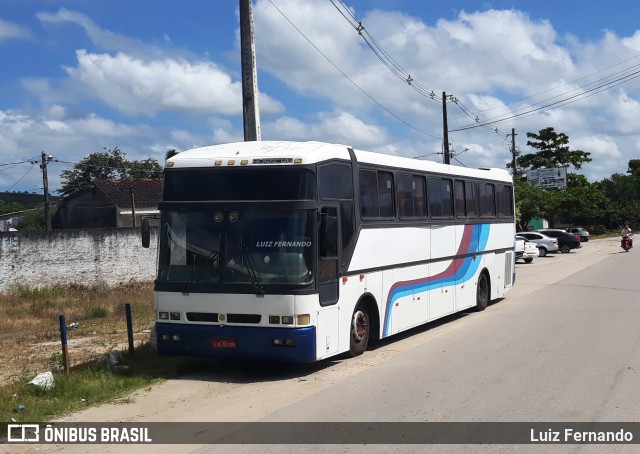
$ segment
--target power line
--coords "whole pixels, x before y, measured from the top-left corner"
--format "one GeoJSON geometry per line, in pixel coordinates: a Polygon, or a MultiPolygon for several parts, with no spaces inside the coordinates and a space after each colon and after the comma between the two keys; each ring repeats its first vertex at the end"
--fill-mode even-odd
{"type": "MultiPolygon", "coordinates": [[[[542,110],[564,106],[592,96],[627,82],[630,80],[640,77],[640,70],[632,73],[609,82],[607,82],[587,90],[574,95],[568,96],[557,101],[517,114],[513,114],[503,118],[499,115],[496,120],[482,122],[482,124],[470,125],[460,128],[451,131],[460,131],[475,128],[484,125],[489,125],[516,118],[531,115],[542,110]]],[[[558,97],[550,98],[551,100],[558,97]]]]}
{"type": "Polygon", "coordinates": [[[312,42],[274,3],[273,0],[268,0],[272,5],[290,24],[303,38],[339,72],[360,91],[381,108],[389,114],[409,127],[422,134],[435,139],[441,139],[414,126],[403,119],[382,104],[362,88],[343,71],[312,42]]]}
{"type": "Polygon", "coordinates": [[[32,163],[31,167],[28,169],[26,173],[11,186],[7,189],[6,190],[5,192],[7,192],[17,185],[20,181],[25,178],[28,173],[32,170],[35,165],[35,163],[32,163]]]}

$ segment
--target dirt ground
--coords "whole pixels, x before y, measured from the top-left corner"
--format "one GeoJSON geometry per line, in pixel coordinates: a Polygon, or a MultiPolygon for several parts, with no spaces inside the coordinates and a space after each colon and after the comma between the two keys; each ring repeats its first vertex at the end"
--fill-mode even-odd
{"type": "MultiPolygon", "coordinates": [[[[6,385],[17,380],[25,379],[29,381],[39,373],[49,371],[59,370],[63,367],[61,341],[34,342],[29,333],[19,332],[1,332],[0,337],[0,343],[3,347],[0,353],[0,386],[6,385]]],[[[68,331],[67,344],[69,366],[71,367],[104,357],[109,353],[123,351],[128,349],[128,339],[126,329],[106,334],[89,333],[89,335],[68,331]]],[[[148,342],[150,338],[150,329],[146,329],[139,332],[134,332],[134,345],[139,345],[144,342],[148,342]]]]}

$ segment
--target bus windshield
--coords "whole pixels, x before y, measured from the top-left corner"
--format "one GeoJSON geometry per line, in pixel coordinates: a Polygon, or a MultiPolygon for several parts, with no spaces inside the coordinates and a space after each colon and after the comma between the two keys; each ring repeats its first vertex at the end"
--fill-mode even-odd
{"type": "Polygon", "coordinates": [[[178,283],[247,284],[257,289],[276,283],[301,285],[312,282],[314,241],[313,232],[313,210],[296,209],[286,210],[267,210],[256,208],[233,210],[208,207],[195,210],[163,210],[159,242],[159,266],[158,281],[178,283]]]}

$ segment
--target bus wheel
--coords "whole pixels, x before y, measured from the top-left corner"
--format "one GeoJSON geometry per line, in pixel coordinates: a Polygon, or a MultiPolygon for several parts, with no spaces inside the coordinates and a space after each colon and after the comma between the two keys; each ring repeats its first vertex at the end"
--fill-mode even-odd
{"type": "Polygon", "coordinates": [[[354,357],[363,354],[366,350],[370,334],[370,330],[369,315],[365,307],[359,304],[355,309],[351,319],[350,340],[350,348],[349,353],[354,357]]]}
{"type": "Polygon", "coordinates": [[[486,272],[481,272],[478,278],[477,286],[477,290],[476,301],[477,299],[476,308],[477,311],[483,311],[487,307],[490,297],[489,279],[486,272]]]}

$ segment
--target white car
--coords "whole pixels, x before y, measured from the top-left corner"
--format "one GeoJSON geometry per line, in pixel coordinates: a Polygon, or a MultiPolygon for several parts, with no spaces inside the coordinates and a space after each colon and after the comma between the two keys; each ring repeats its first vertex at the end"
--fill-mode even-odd
{"type": "Polygon", "coordinates": [[[539,256],[542,257],[546,256],[547,253],[555,253],[559,251],[558,243],[558,239],[549,237],[539,232],[520,232],[517,236],[521,236],[527,240],[534,242],[537,246],[539,250],[539,256]]]}
{"type": "Polygon", "coordinates": [[[536,244],[530,241],[523,237],[516,235],[515,239],[516,241],[516,245],[515,249],[516,253],[516,259],[522,259],[526,263],[531,263],[535,257],[539,257],[539,250],[536,244]]]}

